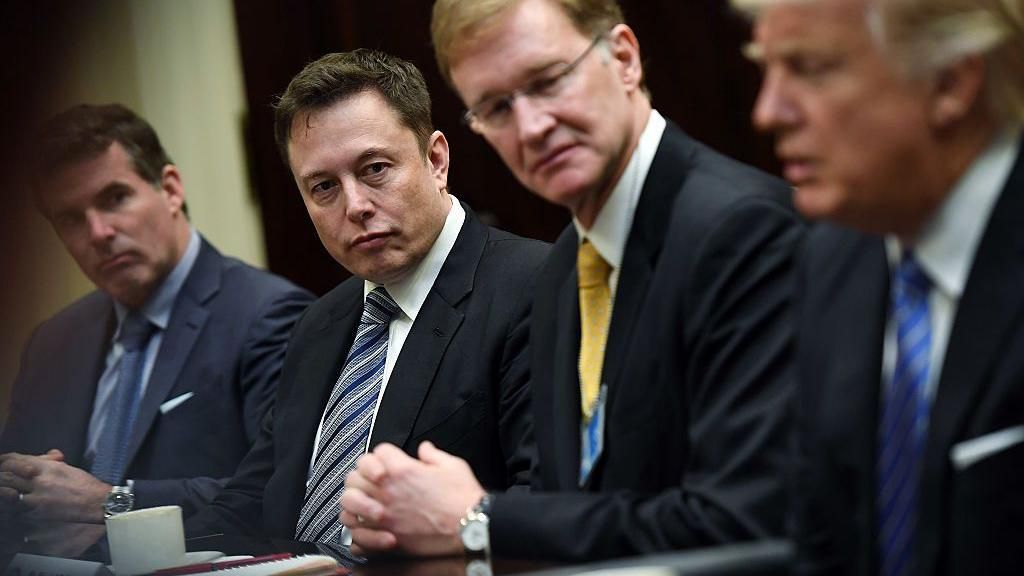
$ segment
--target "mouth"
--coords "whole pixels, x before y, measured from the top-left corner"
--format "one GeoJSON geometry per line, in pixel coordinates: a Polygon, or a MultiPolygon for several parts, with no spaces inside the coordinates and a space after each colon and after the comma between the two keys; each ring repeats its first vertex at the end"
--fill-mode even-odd
{"type": "Polygon", "coordinates": [[[109,272],[117,268],[130,264],[136,257],[130,252],[123,252],[104,259],[100,265],[100,270],[103,272],[109,272]]]}
{"type": "Polygon", "coordinates": [[[535,173],[541,173],[551,169],[568,157],[569,153],[578,146],[575,144],[565,144],[554,148],[534,163],[531,171],[535,173]]]}
{"type": "Polygon", "coordinates": [[[810,158],[805,156],[785,155],[780,153],[779,156],[783,164],[783,175],[785,179],[795,186],[799,186],[807,183],[811,181],[816,177],[817,169],[817,162],[810,158]]]}
{"type": "Polygon", "coordinates": [[[393,235],[391,232],[369,232],[360,235],[353,239],[349,246],[353,249],[362,250],[370,250],[378,248],[384,245],[389,237],[393,235]]]}

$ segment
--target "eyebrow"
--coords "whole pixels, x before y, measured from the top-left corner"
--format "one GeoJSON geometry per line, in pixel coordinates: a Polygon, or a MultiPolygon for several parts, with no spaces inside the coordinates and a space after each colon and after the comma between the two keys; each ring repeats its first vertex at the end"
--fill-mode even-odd
{"type": "MultiPolygon", "coordinates": [[[[392,154],[390,153],[391,147],[385,146],[372,146],[361,152],[356,158],[356,162],[360,162],[378,155],[391,158],[392,154]]],[[[307,184],[312,180],[327,177],[334,177],[331,171],[323,169],[318,169],[308,173],[299,175],[299,179],[303,184],[307,184]]]]}

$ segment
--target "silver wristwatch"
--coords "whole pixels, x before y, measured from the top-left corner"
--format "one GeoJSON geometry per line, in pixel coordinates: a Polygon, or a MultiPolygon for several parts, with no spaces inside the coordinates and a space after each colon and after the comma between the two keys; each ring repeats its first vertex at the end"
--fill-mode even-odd
{"type": "Polygon", "coordinates": [[[103,505],[104,515],[106,519],[132,510],[134,505],[134,496],[131,484],[123,486],[113,486],[103,505]]]}
{"type": "Polygon", "coordinates": [[[466,514],[460,521],[460,536],[465,552],[470,555],[490,555],[489,526],[489,514],[492,496],[486,493],[477,504],[467,510],[466,514]]]}

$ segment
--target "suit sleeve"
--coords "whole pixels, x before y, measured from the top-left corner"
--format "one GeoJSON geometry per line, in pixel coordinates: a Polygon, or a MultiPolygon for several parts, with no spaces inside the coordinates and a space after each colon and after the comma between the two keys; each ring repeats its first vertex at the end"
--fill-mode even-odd
{"type": "Polygon", "coordinates": [[[274,411],[272,407],[265,416],[259,435],[253,447],[240,464],[235,475],[212,503],[200,509],[198,513],[187,520],[185,524],[186,536],[191,537],[221,533],[251,535],[259,535],[263,525],[263,499],[264,489],[273,472],[274,458],[273,425],[274,411]]]}
{"type": "Polygon", "coordinates": [[[679,485],[659,493],[616,492],[557,494],[499,494],[493,502],[491,528],[494,553],[499,556],[532,557],[577,561],[657,552],[782,535],[785,506],[784,476],[788,435],[788,408],[793,386],[793,320],[791,314],[793,259],[803,228],[794,215],[775,202],[750,198],[737,203],[693,238],[685,226],[674,226],[661,258],[675,258],[664,265],[677,266],[682,275],[678,307],[668,306],[677,329],[669,336],[672,376],[684,389],[688,448],[679,485]],[[671,247],[689,245],[679,256],[671,247]]]}
{"type": "Polygon", "coordinates": [[[531,243],[529,260],[534,268],[527,283],[521,286],[503,353],[499,399],[499,423],[500,439],[508,475],[507,484],[512,491],[524,491],[529,488],[531,480],[531,466],[535,463],[530,389],[529,385],[530,367],[529,337],[534,285],[539,267],[548,248],[538,243],[531,243]]]}
{"type": "MultiPolygon", "coordinates": [[[[239,367],[239,382],[246,434],[251,445],[256,441],[264,417],[268,412],[276,392],[288,340],[293,326],[313,297],[309,293],[298,289],[291,289],[270,300],[250,326],[238,363],[239,367]]],[[[186,518],[214,499],[230,478],[195,477],[190,478],[155,480],[135,480],[134,487],[137,508],[175,504],[182,506],[186,518]]]]}

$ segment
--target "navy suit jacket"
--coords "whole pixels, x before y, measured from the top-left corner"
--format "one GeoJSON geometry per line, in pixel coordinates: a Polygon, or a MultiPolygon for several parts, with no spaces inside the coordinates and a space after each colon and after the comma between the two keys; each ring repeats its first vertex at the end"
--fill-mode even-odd
{"type": "MultiPolygon", "coordinates": [[[[917,575],[1021,574],[1024,538],[1024,441],[1010,444],[963,469],[953,467],[950,452],[955,444],[1024,425],[1024,157],[1021,153],[996,204],[980,242],[954,318],[932,407],[920,481],[916,550],[917,575]]],[[[878,574],[875,466],[885,324],[888,315],[889,273],[883,238],[823,223],[810,233],[799,276],[801,315],[798,354],[800,370],[798,401],[799,457],[794,490],[795,528],[800,574],[878,574]]]]}
{"type": "Polygon", "coordinates": [[[533,488],[558,494],[503,494],[493,499],[490,536],[495,555],[549,558],[576,561],[653,552],[779,535],[783,532],[785,444],[789,422],[787,407],[793,389],[791,295],[793,257],[804,227],[790,208],[786,184],[705,148],[669,122],[644,184],[626,246],[613,308],[602,373],[608,391],[604,451],[584,488],[578,486],[580,455],[580,401],[577,362],[580,337],[576,267],[577,235],[570,225],[558,240],[538,281],[531,336],[534,427],[539,460],[533,488]]]}
{"type": "MultiPolygon", "coordinates": [[[[260,422],[273,400],[290,330],[313,296],[283,279],[222,255],[203,239],[198,256],[178,295],[141,403],[130,444],[126,478],[134,480],[137,508],[164,505],[181,505],[186,516],[213,498],[234,471],[256,437],[260,422]],[[163,414],[160,404],[190,392],[194,396],[163,414]]],[[[97,290],[70,305],[36,329],[24,350],[20,368],[12,393],[10,416],[0,439],[0,450],[40,455],[53,447],[62,450],[69,464],[82,468],[97,385],[116,323],[112,298],[97,290]]]]}
{"type": "MultiPolygon", "coordinates": [[[[528,341],[532,288],[539,268],[548,252],[548,245],[487,227],[466,207],[466,221],[407,337],[380,402],[370,446],[389,441],[412,454],[425,439],[446,451],[466,459],[482,484],[492,490],[528,484],[533,451],[529,434],[528,341]]],[[[363,307],[363,279],[350,278],[312,305],[297,325],[288,351],[276,404],[257,442],[219,498],[185,526],[190,535],[215,532],[255,534],[292,539],[302,505],[317,427],[354,338],[363,307]]]]}

